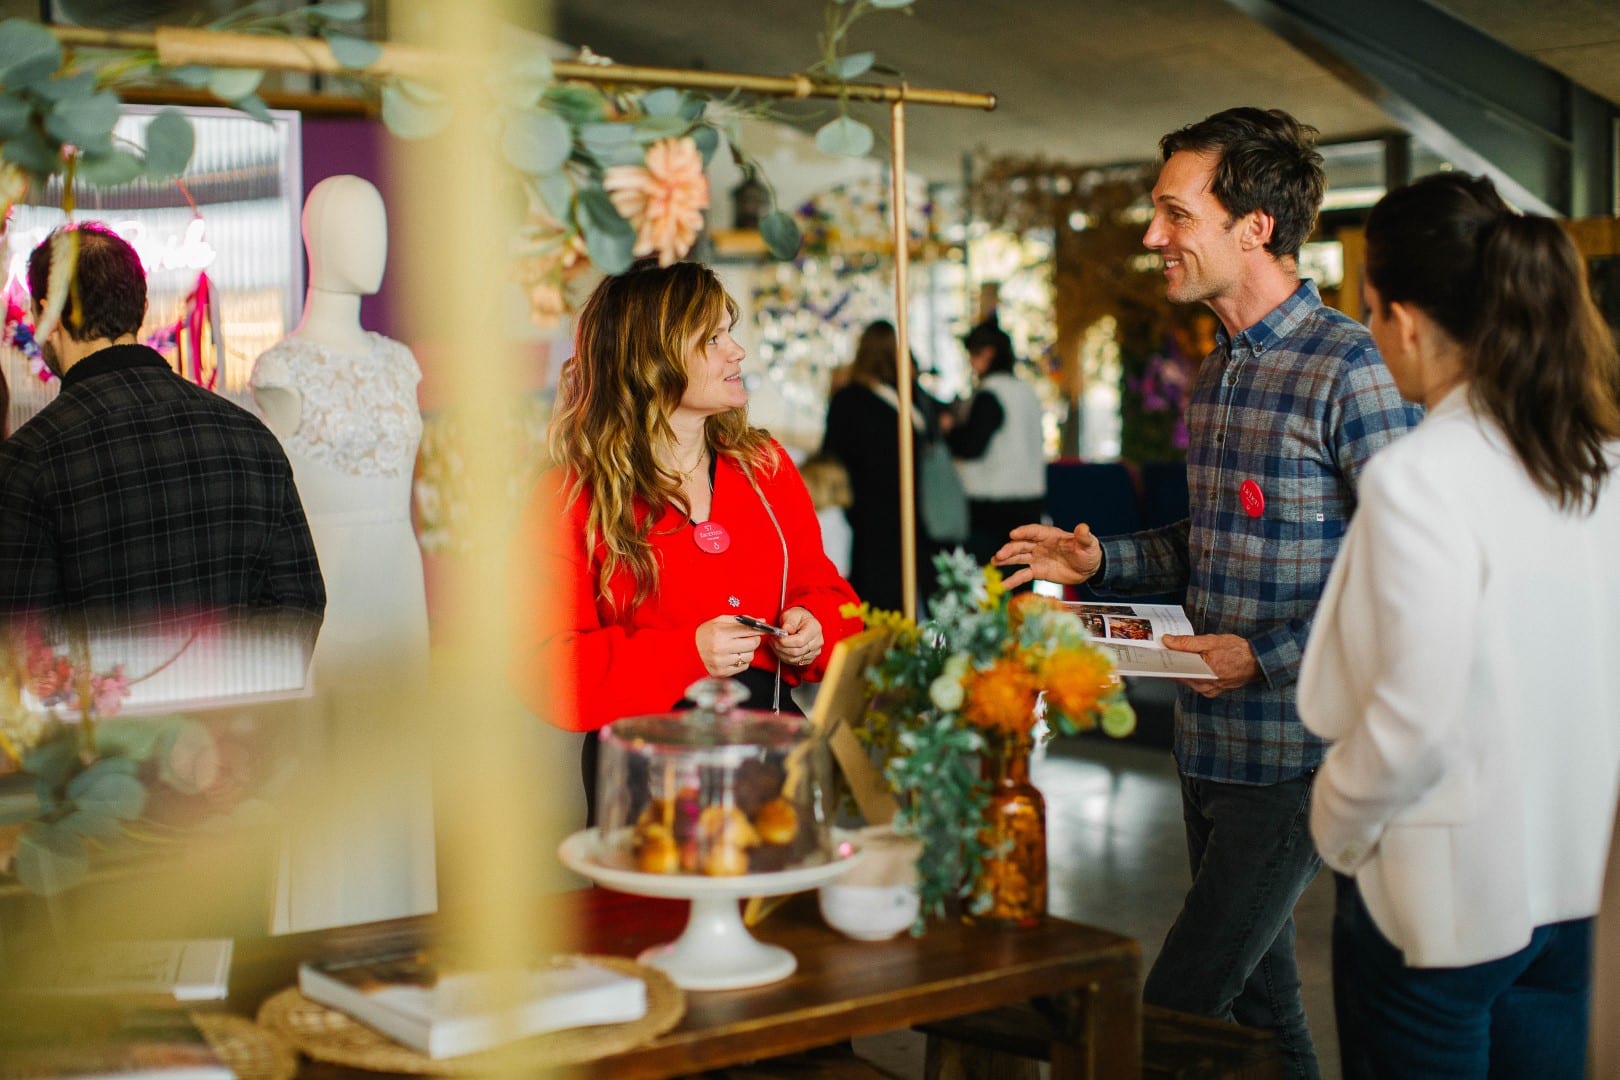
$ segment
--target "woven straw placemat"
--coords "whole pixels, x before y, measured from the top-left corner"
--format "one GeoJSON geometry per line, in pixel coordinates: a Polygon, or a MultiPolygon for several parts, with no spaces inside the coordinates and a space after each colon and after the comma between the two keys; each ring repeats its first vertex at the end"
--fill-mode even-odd
{"type": "Polygon", "coordinates": [[[191,1012],[189,1017],[202,1033],[211,1047],[240,1080],[289,1080],[296,1074],[297,1058],[291,1047],[276,1034],[246,1018],[225,1013],[209,1012],[191,1012]]]}
{"type": "Polygon", "coordinates": [[[296,1048],[315,1060],[368,1070],[419,1075],[454,1075],[489,1071],[494,1060],[510,1064],[515,1058],[531,1068],[554,1067],[586,1062],[636,1047],[677,1025],[684,1012],[684,994],[664,972],[623,958],[591,955],[583,959],[613,970],[641,978],[647,987],[648,1012],[642,1019],[624,1023],[567,1029],[538,1035],[495,1051],[436,1060],[396,1042],[338,1011],[306,999],[296,987],[281,991],[263,1002],[258,1014],[259,1023],[286,1038],[296,1048]]]}

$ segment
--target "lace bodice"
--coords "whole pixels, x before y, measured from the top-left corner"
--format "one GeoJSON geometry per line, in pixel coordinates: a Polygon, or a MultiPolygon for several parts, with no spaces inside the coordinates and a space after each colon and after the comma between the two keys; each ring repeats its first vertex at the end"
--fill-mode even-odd
{"type": "Polygon", "coordinates": [[[357,353],[298,338],[286,338],[259,356],[249,381],[254,388],[280,388],[298,392],[301,404],[297,430],[282,440],[290,456],[305,458],[348,475],[363,477],[397,477],[411,474],[423,427],[415,391],[422,374],[410,350],[400,342],[369,332],[370,349],[357,353]]]}

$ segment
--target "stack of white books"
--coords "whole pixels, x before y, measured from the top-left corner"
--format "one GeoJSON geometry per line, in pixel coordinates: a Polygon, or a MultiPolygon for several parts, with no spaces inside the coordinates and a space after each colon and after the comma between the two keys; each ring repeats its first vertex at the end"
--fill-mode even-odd
{"type": "Polygon", "coordinates": [[[418,951],[311,962],[299,966],[299,988],[305,997],[343,1012],[392,1039],[433,1058],[451,1057],[486,1049],[521,1038],[562,1029],[638,1020],[648,1012],[646,985],[641,979],[573,957],[536,969],[507,972],[440,972],[426,953],[418,951]]]}

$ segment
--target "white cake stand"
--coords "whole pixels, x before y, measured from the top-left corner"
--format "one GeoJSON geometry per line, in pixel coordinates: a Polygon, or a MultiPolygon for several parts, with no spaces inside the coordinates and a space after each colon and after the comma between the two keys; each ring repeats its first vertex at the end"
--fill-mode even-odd
{"type": "Polygon", "coordinates": [[[653,874],[636,871],[611,862],[601,846],[598,830],[588,829],[570,835],[559,847],[559,858],[568,868],[613,889],[634,895],[690,900],[691,908],[686,928],[676,941],[646,949],[637,961],[663,970],[682,988],[692,990],[722,990],[764,985],[790,976],[798,967],[791,951],[755,940],[742,921],[737,901],[745,897],[785,895],[813,889],[837,879],[855,864],[862,854],[846,836],[837,836],[834,848],[842,854],[825,863],[781,871],[724,877],[689,874],[653,874]]]}

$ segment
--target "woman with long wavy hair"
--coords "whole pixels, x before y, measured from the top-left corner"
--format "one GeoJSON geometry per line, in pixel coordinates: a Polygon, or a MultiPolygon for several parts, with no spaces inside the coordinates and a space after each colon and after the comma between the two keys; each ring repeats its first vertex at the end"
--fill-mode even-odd
{"type": "Polygon", "coordinates": [[[1613,337],[1592,303],[1583,260],[1557,221],[1511,211],[1488,180],[1447,172],[1388,193],[1368,216],[1365,294],[1372,334],[1402,396],[1428,406],[1417,430],[1374,456],[1359,486],[1360,503],[1314,620],[1300,676],[1299,709],[1307,728],[1334,741],[1314,781],[1310,827],[1324,861],[1338,874],[1332,962],[1339,1040],[1346,1078],[1583,1076],[1591,985],[1591,944],[1620,777],[1620,504],[1613,474],[1620,461],[1620,368],[1613,337]]]}
{"type": "MultiPolygon", "coordinates": [[[[647,259],[600,284],[579,314],[574,356],[564,365],[549,436],[555,467],[542,478],[525,511],[514,556],[522,610],[512,667],[513,680],[529,708],[565,730],[592,732],[618,717],[666,711],[678,703],[691,683],[706,676],[738,679],[751,689],[751,707],[793,709],[787,687],[822,676],[831,646],[862,626],[839,610],[857,599],[824,554],[814,507],[785,449],[747,420],[742,350],[730,333],[738,310],[711,270],[694,262],[661,267],[647,259]],[[737,616],[752,617],[786,631],[779,636],[748,627],[737,616]]],[[[594,739],[587,739],[584,779],[589,800],[594,794],[594,739]]]]}

